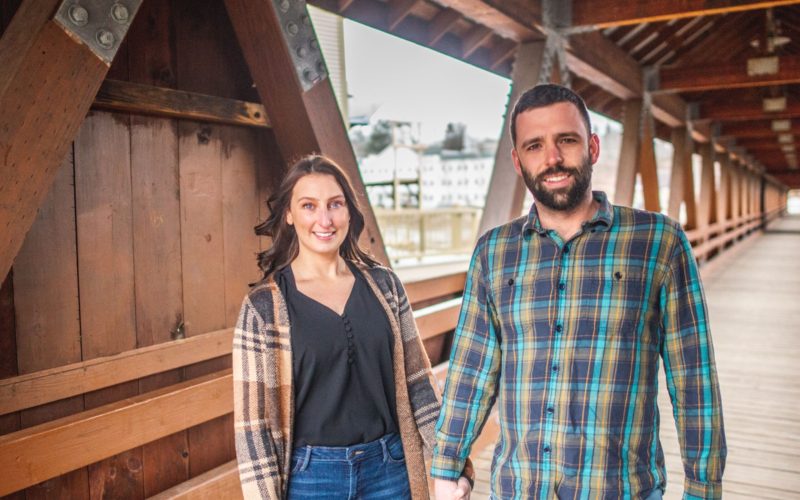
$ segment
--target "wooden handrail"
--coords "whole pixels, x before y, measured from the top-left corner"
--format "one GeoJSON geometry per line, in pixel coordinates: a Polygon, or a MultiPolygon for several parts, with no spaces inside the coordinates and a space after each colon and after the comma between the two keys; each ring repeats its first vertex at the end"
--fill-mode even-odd
{"type": "MultiPolygon", "coordinates": [[[[183,339],[162,343],[109,356],[0,380],[0,415],[33,407],[192,364],[231,354],[233,328],[229,328],[183,339]]],[[[453,329],[458,313],[458,305],[453,303],[444,310],[439,304],[414,311],[419,319],[418,326],[424,339],[430,338],[453,329]]],[[[409,284],[409,298],[414,302],[420,302],[438,296],[446,296],[462,291],[465,272],[423,281],[424,285],[409,284]]]]}
{"type": "Polygon", "coordinates": [[[243,498],[239,480],[237,464],[236,460],[232,460],[202,474],[181,483],[152,497],[148,500],[188,500],[211,499],[226,499],[237,500],[243,498]]]}
{"type": "Polygon", "coordinates": [[[0,468],[3,472],[0,481],[0,497],[152,441],[227,414],[232,410],[233,389],[230,369],[219,372],[168,387],[5,435],[0,437],[0,468]]]}
{"type": "Polygon", "coordinates": [[[117,355],[99,358],[0,380],[0,415],[29,408],[173,369],[230,354],[232,341],[232,329],[228,328],[204,334],[124,352],[117,355]]]}

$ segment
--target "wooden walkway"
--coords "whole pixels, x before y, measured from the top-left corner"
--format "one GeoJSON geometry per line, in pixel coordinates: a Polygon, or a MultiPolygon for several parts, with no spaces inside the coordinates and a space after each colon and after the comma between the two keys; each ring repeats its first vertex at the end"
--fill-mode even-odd
{"type": "MultiPolygon", "coordinates": [[[[764,234],[738,244],[742,248],[734,250],[703,272],[722,394],[728,449],[727,463],[723,482],[725,499],[800,499],[800,258],[800,215],[776,220],[764,234]]],[[[662,421],[661,438],[667,461],[668,485],[665,500],[679,500],[682,494],[683,472],[671,410],[662,371],[660,402],[662,421]]],[[[488,499],[492,446],[474,453],[478,476],[473,499],[488,499]]]]}

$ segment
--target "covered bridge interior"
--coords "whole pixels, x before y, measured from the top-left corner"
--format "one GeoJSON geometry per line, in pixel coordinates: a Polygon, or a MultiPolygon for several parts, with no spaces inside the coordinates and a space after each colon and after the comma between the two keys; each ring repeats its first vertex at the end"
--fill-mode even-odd
{"type": "MultiPolygon", "coordinates": [[[[366,205],[367,229],[361,243],[383,262],[389,262],[329,80],[304,0],[0,0],[0,228],[0,471],[0,496],[7,498],[228,498],[240,495],[234,457],[230,359],[232,330],[247,286],[259,278],[253,255],[270,243],[254,235],[252,227],[266,216],[265,200],[292,159],[315,151],[331,156],[349,172],[366,205]]],[[[720,366],[746,367],[759,352],[774,369],[758,380],[741,371],[734,379],[750,381],[748,396],[778,399],[781,414],[759,425],[747,414],[735,418],[755,427],[753,443],[775,443],[776,455],[764,458],[761,476],[747,483],[752,466],[734,467],[733,495],[774,499],[800,491],[798,416],[797,354],[800,230],[796,220],[785,216],[789,189],[800,189],[796,142],[800,129],[800,2],[793,1],[387,0],[311,0],[310,4],[422,45],[511,79],[510,102],[536,82],[554,81],[569,85],[585,98],[590,108],[624,124],[614,202],[631,206],[639,182],[646,207],[682,220],[704,271],[714,270],[727,291],[758,295],[781,291],[768,314],[783,320],[771,348],[761,352],[748,345],[749,337],[728,337],[743,350],[720,348],[720,366]],[[726,273],[745,252],[764,264],[784,262],[760,288],[726,273]],[[654,137],[669,141],[675,147],[667,200],[662,198],[653,145],[654,137]],[[693,182],[692,153],[702,156],[699,191],[693,182]],[[766,497],[759,481],[773,486],[766,497]]],[[[402,274],[430,357],[443,377],[465,275],[463,270],[421,278],[411,270],[402,274]]],[[[487,229],[519,215],[524,205],[524,186],[511,167],[507,123],[502,130],[480,228],[487,229]]],[[[489,424],[475,450],[486,450],[496,430],[489,424]]],[[[759,307],[745,294],[741,303],[759,307]]]]}

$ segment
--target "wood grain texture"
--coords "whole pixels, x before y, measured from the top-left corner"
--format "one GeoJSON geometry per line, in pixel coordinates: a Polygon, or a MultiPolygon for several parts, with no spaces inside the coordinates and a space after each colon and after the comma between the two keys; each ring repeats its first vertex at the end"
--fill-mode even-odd
{"type": "Polygon", "coordinates": [[[92,105],[96,109],[119,111],[145,115],[189,119],[217,123],[258,127],[270,127],[265,110],[261,104],[195,93],[114,80],[105,80],[102,85],[92,105]]]}
{"type": "Polygon", "coordinates": [[[0,415],[41,405],[137,379],[172,370],[179,367],[230,354],[232,341],[232,329],[228,328],[179,340],[161,343],[125,352],[118,355],[69,364],[0,380],[0,415]]]}
{"type": "MultiPolygon", "coordinates": [[[[68,471],[90,464],[90,470],[94,473],[98,463],[108,464],[102,471],[127,472],[128,476],[135,480],[136,464],[131,462],[137,457],[122,452],[229,412],[232,395],[232,382],[230,372],[226,371],[97,408],[75,415],[0,437],[0,463],[6,473],[0,483],[0,496],[68,471]],[[53,449],[60,450],[58,454],[51,453],[53,449]],[[129,460],[120,465],[119,460],[129,460]]],[[[115,479],[112,492],[103,488],[109,484],[103,482],[109,475],[94,474],[91,480],[93,493],[117,497],[116,492],[124,490],[127,498],[136,495],[136,489],[141,487],[140,482],[129,483],[126,489],[115,479]]]]}
{"type": "Polygon", "coordinates": [[[0,224],[6,236],[0,243],[0,275],[5,276],[21,246],[25,235],[33,223],[37,209],[46,195],[62,160],[108,68],[84,45],[78,44],[51,21],[34,29],[36,36],[31,40],[16,42],[11,36],[15,23],[20,22],[30,31],[28,24],[39,21],[15,16],[7,33],[0,41],[0,67],[12,69],[2,71],[6,76],[0,84],[0,143],[4,152],[0,172],[4,181],[0,187],[0,224]]]}

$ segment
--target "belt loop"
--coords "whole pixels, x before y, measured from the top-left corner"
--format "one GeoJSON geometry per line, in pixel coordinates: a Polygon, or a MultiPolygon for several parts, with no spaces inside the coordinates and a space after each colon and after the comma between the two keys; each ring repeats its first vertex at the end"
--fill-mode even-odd
{"type": "Polygon", "coordinates": [[[386,437],[385,436],[380,438],[380,442],[382,447],[383,459],[384,464],[388,461],[389,455],[388,446],[386,441],[386,437]]]}
{"type": "Polygon", "coordinates": [[[308,467],[310,463],[312,447],[310,445],[306,445],[305,448],[305,454],[303,458],[303,463],[299,470],[299,472],[301,472],[305,471],[308,467]]]}

